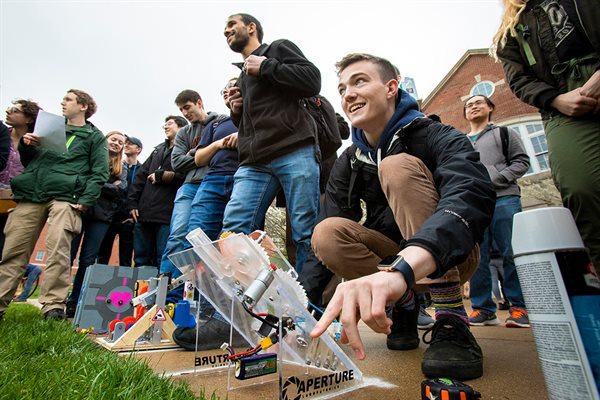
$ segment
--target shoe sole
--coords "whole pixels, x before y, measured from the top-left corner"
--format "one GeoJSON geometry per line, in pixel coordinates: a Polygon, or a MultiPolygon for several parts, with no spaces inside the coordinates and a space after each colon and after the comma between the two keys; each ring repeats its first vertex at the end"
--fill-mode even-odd
{"type": "Polygon", "coordinates": [[[430,323],[432,324],[422,325],[417,325],[417,328],[420,330],[426,330],[433,327],[434,325],[434,323],[430,323]]]}
{"type": "Polygon", "coordinates": [[[506,327],[511,328],[530,328],[530,324],[528,323],[520,323],[513,321],[507,321],[505,324],[506,327]]]}
{"type": "Polygon", "coordinates": [[[453,378],[459,380],[466,380],[480,378],[483,374],[483,360],[475,360],[468,362],[464,361],[457,364],[458,362],[437,360],[423,360],[422,365],[422,373],[430,378],[453,378]]]}
{"type": "Polygon", "coordinates": [[[394,341],[387,341],[386,344],[387,344],[387,348],[391,350],[400,351],[412,350],[418,348],[420,341],[418,338],[413,342],[406,342],[401,344],[392,342],[394,341]]]}
{"type": "Polygon", "coordinates": [[[469,324],[472,326],[496,326],[501,324],[500,320],[497,318],[495,318],[495,319],[483,321],[484,322],[473,322],[469,321],[469,324]]]}

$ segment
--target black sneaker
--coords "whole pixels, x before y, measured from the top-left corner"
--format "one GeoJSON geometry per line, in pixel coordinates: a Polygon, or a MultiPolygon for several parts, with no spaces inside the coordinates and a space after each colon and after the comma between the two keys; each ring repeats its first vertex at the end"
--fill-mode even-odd
{"type": "Polygon", "coordinates": [[[66,307],[66,316],[69,318],[74,318],[77,308],[77,303],[75,302],[67,302],[66,307]]]}
{"type": "MultiPolygon", "coordinates": [[[[217,319],[211,318],[204,324],[199,327],[180,327],[175,330],[173,334],[173,339],[175,343],[187,350],[196,350],[201,351],[221,348],[222,343],[229,342],[230,330],[230,324],[217,319]],[[196,338],[198,338],[198,342],[196,347],[196,338]]],[[[233,336],[233,343],[230,343],[231,346],[236,347],[247,346],[248,344],[242,336],[234,329],[233,336]]]]}
{"type": "Polygon", "coordinates": [[[61,309],[56,308],[50,310],[45,313],[44,314],[44,318],[47,320],[65,320],[66,318],[65,312],[61,309]]]}
{"type": "Polygon", "coordinates": [[[417,327],[417,321],[419,316],[420,310],[418,298],[416,294],[414,294],[414,307],[411,311],[401,307],[397,304],[392,308],[391,314],[391,318],[393,322],[391,329],[392,333],[387,336],[387,348],[393,350],[411,350],[417,348],[419,344],[419,337],[417,327]]]}
{"type": "Polygon", "coordinates": [[[448,377],[460,380],[473,379],[481,377],[483,372],[483,356],[482,351],[471,332],[467,324],[459,318],[451,315],[443,315],[437,320],[432,328],[427,330],[423,337],[423,343],[431,344],[424,354],[422,362],[422,373],[430,378],[443,377],[448,377]],[[431,338],[427,340],[426,335],[431,332],[431,338]]]}

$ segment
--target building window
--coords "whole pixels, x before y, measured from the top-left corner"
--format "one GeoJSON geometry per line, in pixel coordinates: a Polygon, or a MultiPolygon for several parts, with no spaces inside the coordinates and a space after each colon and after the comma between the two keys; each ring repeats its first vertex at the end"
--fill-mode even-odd
{"type": "Polygon", "coordinates": [[[526,151],[530,158],[530,167],[526,175],[546,171],[550,169],[548,158],[548,148],[545,133],[543,128],[543,124],[539,121],[532,121],[509,125],[508,126],[519,133],[523,142],[526,151]]]}
{"type": "Polygon", "coordinates": [[[37,261],[43,261],[45,256],[45,251],[41,250],[37,251],[35,259],[37,261]]]}
{"type": "Polygon", "coordinates": [[[471,88],[470,95],[472,96],[479,95],[483,95],[489,98],[493,94],[495,90],[495,86],[493,82],[489,81],[481,81],[476,84],[471,88]]]}

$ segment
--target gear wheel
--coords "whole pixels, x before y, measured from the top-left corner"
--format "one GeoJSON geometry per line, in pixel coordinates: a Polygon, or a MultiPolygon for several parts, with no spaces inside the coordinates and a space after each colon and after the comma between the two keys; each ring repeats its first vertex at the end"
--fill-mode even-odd
{"type": "Polygon", "coordinates": [[[236,280],[246,289],[253,281],[258,273],[267,266],[269,265],[269,259],[265,251],[259,246],[255,245],[255,242],[244,235],[231,235],[222,240],[218,241],[218,245],[221,256],[219,263],[223,274],[236,280]]]}
{"type": "Polygon", "coordinates": [[[284,271],[278,268],[275,272],[279,279],[293,292],[300,303],[304,308],[308,308],[308,298],[305,290],[300,283],[295,277],[284,271]]]}
{"type": "MultiPolygon", "coordinates": [[[[223,260],[221,266],[224,274],[231,277],[240,282],[245,289],[252,283],[259,272],[271,264],[267,251],[259,244],[255,241],[243,235],[232,235],[219,242],[219,247],[223,260]]],[[[281,282],[287,286],[288,290],[294,294],[302,306],[306,308],[308,305],[308,299],[305,291],[301,284],[297,281],[295,270],[291,269],[287,272],[278,267],[275,272],[281,282]]]]}

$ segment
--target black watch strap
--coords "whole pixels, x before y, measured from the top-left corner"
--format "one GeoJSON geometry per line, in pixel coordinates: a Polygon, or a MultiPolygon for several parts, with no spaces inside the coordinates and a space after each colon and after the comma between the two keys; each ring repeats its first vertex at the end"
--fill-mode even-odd
{"type": "Polygon", "coordinates": [[[405,259],[403,259],[390,271],[397,271],[403,274],[408,289],[412,289],[415,284],[415,278],[414,273],[411,267],[405,259]]]}

